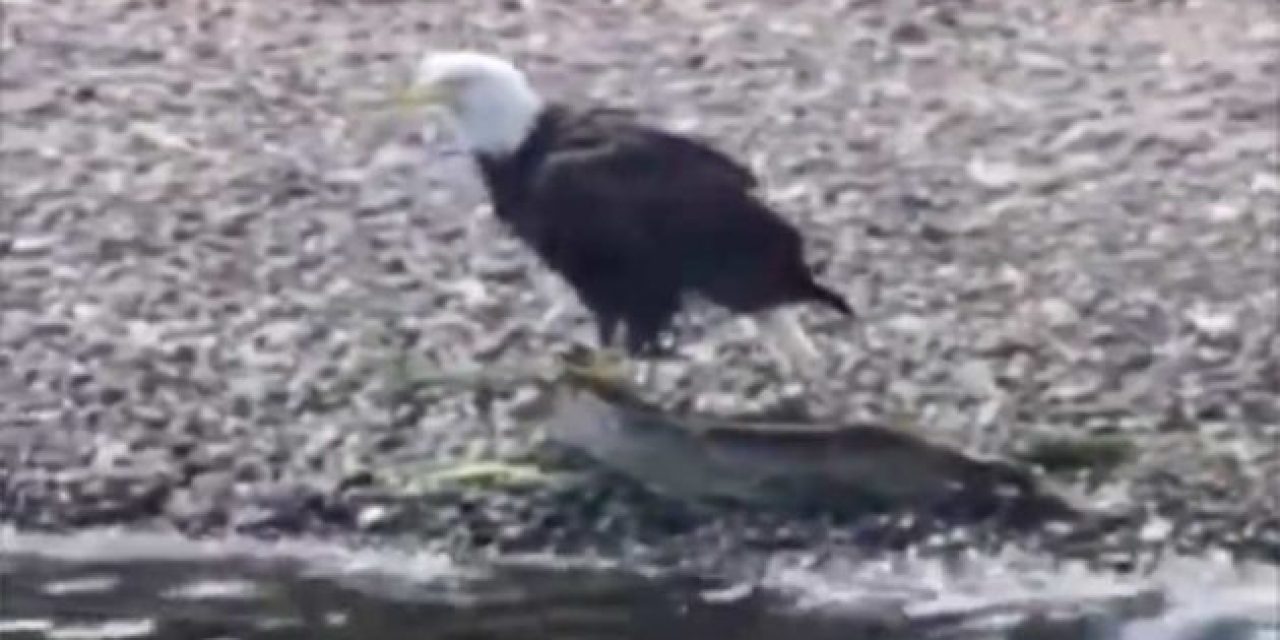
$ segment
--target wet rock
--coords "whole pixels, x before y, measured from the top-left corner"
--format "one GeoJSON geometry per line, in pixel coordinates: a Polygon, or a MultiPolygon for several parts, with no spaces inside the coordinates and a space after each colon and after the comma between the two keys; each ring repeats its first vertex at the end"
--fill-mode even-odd
{"type": "Polygon", "coordinates": [[[1089,397],[1095,396],[1102,390],[1104,382],[1101,375],[1094,371],[1080,369],[1069,372],[1065,378],[1054,381],[1046,393],[1046,398],[1067,402],[1077,402],[1089,397]]]}
{"type": "Polygon", "coordinates": [[[1108,471],[1123,463],[1134,454],[1135,445],[1131,438],[1123,436],[1098,436],[1087,438],[1039,438],[1025,444],[1025,450],[1018,455],[1021,459],[1052,472],[1081,470],[1108,471]]]}
{"type": "Polygon", "coordinates": [[[360,509],[356,515],[356,524],[359,529],[366,531],[373,531],[384,530],[392,526],[401,515],[396,508],[384,505],[370,505],[360,509]]]}
{"type": "Polygon", "coordinates": [[[367,488],[376,484],[376,478],[372,471],[362,469],[345,474],[336,489],[340,492],[345,492],[350,490],[367,488]]]}
{"type": "Polygon", "coordinates": [[[1205,337],[1211,340],[1221,340],[1238,335],[1239,330],[1237,316],[1226,309],[1215,309],[1208,305],[1198,305],[1187,311],[1186,317],[1188,321],[1195,330],[1205,337]]]}
{"type": "Polygon", "coordinates": [[[992,161],[975,156],[967,165],[968,176],[976,183],[984,187],[995,190],[1002,190],[1012,188],[1021,181],[1017,167],[1008,162],[992,161]]]}
{"type": "Polygon", "coordinates": [[[253,600],[262,596],[262,589],[257,583],[247,580],[231,579],[229,580],[207,580],[188,583],[165,590],[161,595],[162,598],[172,600],[197,600],[201,601],[218,600],[253,600]]]}
{"type": "Polygon", "coordinates": [[[1000,392],[993,369],[989,362],[975,359],[967,362],[958,367],[955,373],[955,378],[959,385],[972,395],[979,397],[991,397],[999,394],[1000,392]]]}
{"type": "Polygon", "coordinates": [[[913,22],[905,22],[894,27],[890,34],[890,39],[894,42],[901,44],[912,44],[916,45],[925,43],[928,39],[927,31],[917,23],[913,22]]]}
{"type": "Polygon", "coordinates": [[[53,596],[69,596],[110,592],[120,585],[120,578],[115,576],[100,575],[98,576],[88,576],[48,583],[44,585],[44,593],[53,596]]]}
{"type": "Polygon", "coordinates": [[[168,519],[180,530],[197,534],[216,531],[227,525],[229,520],[225,505],[225,499],[215,501],[211,496],[192,489],[179,489],[173,493],[165,507],[165,513],[168,519]]]}

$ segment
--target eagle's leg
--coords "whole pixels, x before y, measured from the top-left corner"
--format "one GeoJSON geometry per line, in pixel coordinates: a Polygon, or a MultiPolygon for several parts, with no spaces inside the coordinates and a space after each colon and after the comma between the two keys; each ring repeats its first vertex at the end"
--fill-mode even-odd
{"type": "Polygon", "coordinates": [[[801,325],[794,309],[785,307],[770,310],[760,315],[768,333],[765,342],[766,346],[781,363],[786,374],[790,376],[799,375],[805,377],[818,374],[822,364],[821,355],[810,337],[801,325]]]}
{"type": "Polygon", "coordinates": [[[647,386],[651,377],[649,364],[646,358],[644,349],[635,342],[632,329],[628,325],[614,341],[613,346],[614,353],[624,354],[623,359],[628,363],[632,380],[643,386],[647,386]]]}
{"type": "Polygon", "coordinates": [[[598,341],[602,351],[614,351],[621,352],[621,340],[622,334],[620,321],[618,317],[611,314],[600,314],[597,320],[598,341]]]}
{"type": "Polygon", "coordinates": [[[611,388],[627,378],[626,366],[627,358],[625,352],[617,347],[619,331],[619,323],[616,317],[597,313],[597,326],[599,345],[593,349],[580,346],[576,346],[561,360],[571,378],[611,388]]]}
{"type": "Polygon", "coordinates": [[[642,388],[650,387],[655,383],[658,362],[665,354],[660,339],[660,332],[646,327],[637,330],[628,323],[625,343],[627,351],[634,365],[634,380],[642,388]]]}
{"type": "Polygon", "coordinates": [[[601,312],[596,314],[598,348],[588,354],[590,359],[585,363],[585,374],[589,376],[596,376],[604,380],[611,380],[616,378],[620,372],[619,368],[625,365],[629,356],[624,348],[622,324],[618,315],[601,312]]]}

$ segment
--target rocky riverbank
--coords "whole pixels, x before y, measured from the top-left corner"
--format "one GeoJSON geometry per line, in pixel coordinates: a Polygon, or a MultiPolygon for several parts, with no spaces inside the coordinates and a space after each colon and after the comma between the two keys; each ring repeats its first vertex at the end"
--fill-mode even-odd
{"type": "MultiPolygon", "coordinates": [[[[432,473],[459,461],[531,459],[540,438],[522,419],[533,392],[431,392],[411,403],[394,402],[395,381],[414,372],[474,363],[525,364],[591,333],[578,307],[487,214],[468,164],[444,144],[406,133],[372,154],[361,99],[395,81],[426,47],[474,46],[514,55],[552,95],[636,106],[648,119],[710,136],[760,170],[772,201],[801,223],[827,278],[853,299],[862,317],[845,325],[815,313],[806,318],[830,363],[822,382],[812,381],[813,412],[836,419],[912,425],[982,452],[1036,460],[1094,504],[1132,515],[1115,546],[1212,550],[1280,560],[1280,341],[1276,321],[1280,188],[1276,139],[1280,28],[1266,1],[887,3],[808,0],[770,9],[762,3],[660,2],[587,7],[568,2],[367,2],[211,2],[6,2],[0,28],[0,194],[0,520],[26,528],[63,529],[105,524],[149,525],[202,534],[416,534],[429,543],[465,550],[546,548],[680,556],[680,549],[825,544],[837,538],[888,547],[940,540],[912,514],[844,522],[672,508],[631,485],[591,474],[571,483],[431,484],[432,473]],[[1123,443],[1104,450],[1044,444],[1082,438],[1123,443]]],[[[656,388],[671,406],[739,410],[776,409],[795,400],[764,352],[716,313],[699,313],[684,327],[689,365],[663,371],[656,388]]]]}

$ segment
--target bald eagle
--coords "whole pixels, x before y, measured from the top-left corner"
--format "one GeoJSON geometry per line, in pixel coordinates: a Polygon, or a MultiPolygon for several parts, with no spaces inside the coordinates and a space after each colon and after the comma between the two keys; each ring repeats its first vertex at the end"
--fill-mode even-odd
{"type": "Polygon", "coordinates": [[[733,312],[776,321],[781,348],[790,365],[818,355],[792,315],[776,313],[788,304],[813,302],[852,316],[850,306],[839,294],[817,282],[805,262],[800,232],[752,193],[758,182],[749,170],[703,142],[639,123],[624,111],[608,108],[577,109],[543,100],[520,70],[503,59],[474,52],[441,52],[423,57],[413,85],[402,98],[402,105],[441,107],[466,149],[476,161],[496,216],[576,292],[578,298],[594,314],[600,342],[607,348],[622,346],[635,357],[659,354],[661,339],[689,294],[698,295],[733,312]]]}

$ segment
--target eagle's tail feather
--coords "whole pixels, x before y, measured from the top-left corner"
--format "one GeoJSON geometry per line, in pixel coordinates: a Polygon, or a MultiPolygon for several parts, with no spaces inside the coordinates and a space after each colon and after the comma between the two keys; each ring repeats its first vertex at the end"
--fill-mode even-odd
{"type": "Polygon", "coordinates": [[[833,290],[820,284],[813,280],[809,279],[803,292],[804,298],[824,304],[839,312],[843,315],[852,317],[854,314],[853,310],[847,301],[839,294],[833,290]]]}

